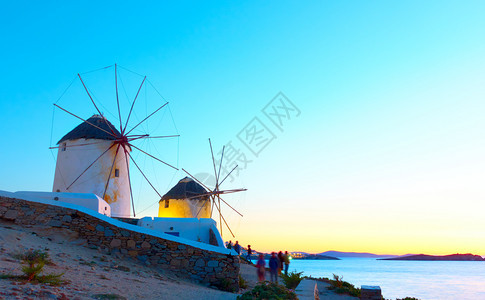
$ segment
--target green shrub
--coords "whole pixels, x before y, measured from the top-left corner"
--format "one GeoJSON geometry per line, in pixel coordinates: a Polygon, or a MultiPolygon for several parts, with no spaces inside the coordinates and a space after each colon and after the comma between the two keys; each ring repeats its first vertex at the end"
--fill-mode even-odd
{"type": "Polygon", "coordinates": [[[259,284],[251,290],[237,297],[238,300],[250,300],[265,299],[284,300],[288,299],[291,300],[297,300],[298,298],[294,292],[281,285],[276,284],[274,283],[264,282],[259,284]]]}
{"type": "Polygon", "coordinates": [[[21,263],[25,265],[22,269],[22,272],[25,274],[27,281],[31,281],[37,277],[42,271],[45,264],[50,263],[49,257],[48,253],[40,250],[33,250],[31,249],[24,253],[16,253],[11,256],[21,261],[21,263]]]}
{"type": "Polygon", "coordinates": [[[61,278],[64,273],[60,273],[62,274],[50,274],[39,276],[36,277],[36,281],[40,283],[44,283],[57,286],[62,284],[67,282],[61,279],[61,278]]]}
{"type": "Polygon", "coordinates": [[[239,287],[243,289],[246,289],[248,286],[248,284],[246,280],[239,274],[239,287]]]}
{"type": "Polygon", "coordinates": [[[234,287],[231,286],[231,281],[226,278],[222,279],[218,287],[220,289],[224,291],[233,292],[235,292],[236,291],[234,287]]]}
{"type": "Polygon", "coordinates": [[[54,274],[40,275],[43,271],[44,266],[47,264],[53,264],[50,260],[47,252],[39,250],[33,250],[31,249],[24,253],[16,253],[11,256],[21,261],[24,266],[21,269],[24,274],[23,276],[10,276],[10,279],[14,279],[31,281],[35,281],[41,283],[46,283],[52,285],[59,285],[65,282],[60,278],[64,273],[58,274],[54,274]]]}
{"type": "Polygon", "coordinates": [[[283,274],[281,274],[281,277],[283,281],[285,286],[289,289],[295,289],[299,284],[303,278],[302,274],[304,273],[302,272],[291,272],[287,275],[283,274]]]}
{"type": "Polygon", "coordinates": [[[338,288],[342,288],[343,286],[343,276],[340,276],[333,273],[333,279],[334,277],[333,282],[334,280],[335,284],[334,286],[338,288]]]}
{"type": "Polygon", "coordinates": [[[332,280],[328,279],[328,283],[332,284],[331,285],[328,289],[334,290],[336,293],[341,294],[347,294],[351,296],[358,297],[360,297],[361,293],[361,292],[360,288],[357,288],[353,285],[347,282],[343,281],[343,276],[339,276],[335,274],[333,274],[334,279],[332,280]]]}

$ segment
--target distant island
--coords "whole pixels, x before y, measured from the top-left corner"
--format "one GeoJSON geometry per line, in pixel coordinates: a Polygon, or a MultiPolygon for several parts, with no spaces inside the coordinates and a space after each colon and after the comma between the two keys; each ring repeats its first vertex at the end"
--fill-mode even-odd
{"type": "Polygon", "coordinates": [[[341,260],[338,258],[325,255],[315,254],[308,254],[301,256],[297,257],[293,257],[293,259],[300,259],[317,260],[341,260]]]}
{"type": "Polygon", "coordinates": [[[409,255],[397,257],[389,258],[382,258],[378,260],[395,260],[418,261],[485,261],[485,259],[478,255],[474,255],[469,253],[467,254],[456,254],[440,256],[428,255],[423,254],[413,255],[409,255]]]}
{"type": "Polygon", "coordinates": [[[385,258],[394,257],[397,255],[382,255],[370,253],[354,252],[344,252],[336,251],[330,250],[332,251],[328,251],[317,254],[318,255],[322,255],[340,258],[385,258]]]}
{"type": "Polygon", "coordinates": [[[338,258],[326,255],[317,254],[313,254],[304,252],[290,252],[291,258],[294,259],[299,260],[299,259],[318,260],[341,260],[338,258]]]}

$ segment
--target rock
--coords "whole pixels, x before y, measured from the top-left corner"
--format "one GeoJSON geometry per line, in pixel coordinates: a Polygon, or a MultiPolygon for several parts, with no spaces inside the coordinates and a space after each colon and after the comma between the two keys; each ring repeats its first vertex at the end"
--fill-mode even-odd
{"type": "Polygon", "coordinates": [[[180,266],[181,262],[181,261],[177,259],[173,259],[170,261],[170,265],[175,266],[180,266]]]}
{"type": "Polygon", "coordinates": [[[215,260],[212,260],[208,262],[207,265],[209,267],[217,267],[219,266],[219,262],[215,260]]]}
{"type": "Polygon", "coordinates": [[[119,265],[115,265],[111,267],[114,269],[115,269],[126,272],[130,272],[130,268],[125,266],[120,265],[118,266],[119,265]]]}
{"type": "Polygon", "coordinates": [[[51,220],[48,224],[49,226],[56,227],[60,227],[62,224],[62,222],[58,220],[51,220]]]}
{"type": "Polygon", "coordinates": [[[361,294],[360,299],[363,300],[378,300],[382,299],[381,290],[382,289],[378,286],[372,286],[362,285],[361,288],[361,294]]]}
{"type": "Polygon", "coordinates": [[[113,239],[110,244],[110,247],[113,248],[117,248],[121,246],[121,240],[119,239],[113,239]]]}
{"type": "Polygon", "coordinates": [[[106,228],[104,232],[104,236],[107,237],[115,236],[114,235],[114,233],[111,229],[107,228],[106,228]]]}
{"type": "Polygon", "coordinates": [[[133,240],[128,240],[127,243],[127,247],[130,249],[134,249],[136,245],[136,242],[133,240]]]}
{"type": "Polygon", "coordinates": [[[150,249],[151,247],[151,246],[148,242],[144,241],[141,245],[141,248],[144,249],[150,249]]]}
{"type": "Polygon", "coordinates": [[[72,221],[72,217],[70,215],[66,215],[62,218],[62,222],[70,223],[72,221]]]}
{"type": "Polygon", "coordinates": [[[9,210],[5,213],[4,217],[5,219],[12,220],[16,219],[18,215],[18,211],[14,210],[9,210]]]}

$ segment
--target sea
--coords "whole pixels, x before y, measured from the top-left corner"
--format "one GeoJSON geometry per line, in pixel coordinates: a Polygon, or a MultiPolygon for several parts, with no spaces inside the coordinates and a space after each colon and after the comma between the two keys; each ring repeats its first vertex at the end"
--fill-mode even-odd
{"type": "Polygon", "coordinates": [[[433,299],[485,300],[485,261],[405,261],[379,260],[367,258],[343,258],[339,260],[291,260],[289,271],[303,272],[306,276],[333,278],[333,274],[343,276],[343,280],[356,286],[367,285],[380,286],[384,299],[398,299],[408,297],[413,297],[424,300],[433,299]]]}

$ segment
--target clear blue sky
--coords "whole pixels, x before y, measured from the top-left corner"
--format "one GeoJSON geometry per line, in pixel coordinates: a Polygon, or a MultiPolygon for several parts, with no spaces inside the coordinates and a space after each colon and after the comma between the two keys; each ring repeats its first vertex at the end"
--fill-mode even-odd
{"type": "MultiPolygon", "coordinates": [[[[255,244],[254,248],[323,251],[328,249],[401,253],[410,252],[447,253],[465,251],[485,255],[484,149],[485,73],[485,3],[481,1],[320,1],[300,3],[283,1],[198,3],[179,2],[101,3],[33,2],[5,2],[0,13],[1,48],[0,99],[1,132],[3,136],[0,181],[2,190],[51,190],[55,164],[49,149],[53,105],[76,74],[116,63],[147,76],[169,102],[180,137],[179,165],[196,173],[211,170],[207,140],[211,136],[217,148],[230,141],[244,149],[236,135],[255,117],[268,121],[260,110],[279,92],[283,92],[302,112],[286,124],[282,132],[268,122],[276,137],[228,188],[243,186],[249,189],[245,195],[230,199],[246,216],[242,219],[228,215],[241,242],[255,244]]],[[[66,123],[66,133],[73,126],[66,123]]],[[[164,193],[169,183],[160,188],[164,193]]]]}

